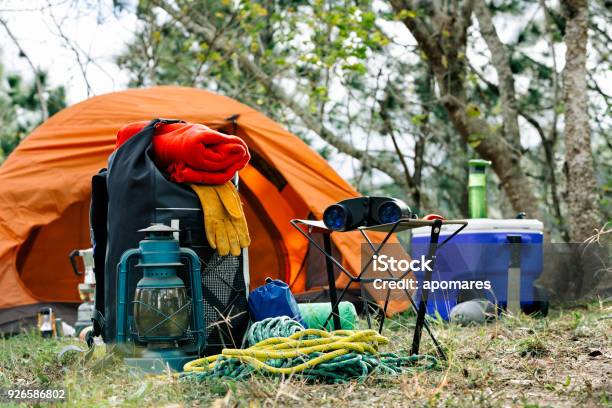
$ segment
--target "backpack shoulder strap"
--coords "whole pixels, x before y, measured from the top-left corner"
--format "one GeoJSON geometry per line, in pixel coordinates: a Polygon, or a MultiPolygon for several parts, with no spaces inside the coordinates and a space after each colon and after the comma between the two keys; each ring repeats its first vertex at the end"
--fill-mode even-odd
{"type": "Polygon", "coordinates": [[[96,281],[95,296],[95,311],[92,317],[93,325],[92,336],[99,336],[102,332],[104,325],[104,318],[103,314],[104,310],[105,296],[104,290],[105,284],[105,259],[107,244],[108,233],[107,229],[108,207],[108,194],[106,182],[107,178],[107,169],[102,169],[97,174],[92,177],[92,186],[90,210],[90,236],[93,249],[94,265],[94,273],[96,281]]]}

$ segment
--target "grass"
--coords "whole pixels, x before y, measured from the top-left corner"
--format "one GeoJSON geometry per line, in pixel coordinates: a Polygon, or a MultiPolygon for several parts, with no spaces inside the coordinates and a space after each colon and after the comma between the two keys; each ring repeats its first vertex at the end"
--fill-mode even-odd
{"type": "MultiPolygon", "coordinates": [[[[449,363],[438,371],[407,373],[398,377],[372,376],[363,383],[353,382],[341,385],[307,384],[294,378],[273,378],[256,376],[247,381],[210,380],[194,384],[178,381],[170,375],[151,377],[133,377],[119,359],[98,346],[90,360],[74,354],[59,362],[57,352],[67,344],[80,344],[75,340],[53,340],[40,338],[35,331],[0,340],[0,386],[40,387],[44,388],[65,387],[69,393],[65,406],[82,407],[131,406],[135,407],[226,406],[270,407],[303,406],[333,407],[356,406],[437,406],[482,407],[513,406],[531,407],[560,406],[612,406],[612,303],[596,302],[553,309],[547,318],[505,317],[483,326],[464,327],[432,321],[432,325],[449,353],[449,363]]],[[[384,334],[391,338],[391,351],[407,350],[410,346],[414,316],[406,314],[389,319],[384,334]]],[[[433,352],[432,343],[424,336],[424,352],[433,352]]]]}

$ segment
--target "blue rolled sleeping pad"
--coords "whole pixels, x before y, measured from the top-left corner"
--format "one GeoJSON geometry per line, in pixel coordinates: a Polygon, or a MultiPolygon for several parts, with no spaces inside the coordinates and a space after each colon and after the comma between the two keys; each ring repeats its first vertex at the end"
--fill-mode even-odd
{"type": "Polygon", "coordinates": [[[273,280],[270,278],[266,278],[266,284],[261,286],[249,293],[248,304],[251,319],[255,322],[271,317],[287,316],[297,321],[306,327],[299,311],[298,305],[288,285],[284,282],[280,280],[273,280]]]}

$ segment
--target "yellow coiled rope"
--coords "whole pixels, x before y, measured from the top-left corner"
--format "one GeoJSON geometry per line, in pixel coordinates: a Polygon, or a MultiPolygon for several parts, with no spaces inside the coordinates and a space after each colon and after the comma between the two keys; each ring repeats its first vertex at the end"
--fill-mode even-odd
{"type": "Polygon", "coordinates": [[[414,367],[420,360],[427,359],[430,363],[429,368],[435,368],[437,360],[429,356],[417,356],[399,357],[395,354],[378,352],[378,346],[388,344],[389,340],[373,330],[339,330],[331,332],[315,329],[304,329],[286,337],[273,337],[265,339],[246,349],[223,349],[220,354],[194,360],[185,365],[183,377],[199,379],[210,377],[242,378],[256,371],[279,375],[300,375],[310,379],[340,382],[353,378],[363,379],[376,370],[386,373],[399,374],[409,366],[414,367]]]}
{"type": "Polygon", "coordinates": [[[184,372],[202,372],[214,369],[216,363],[221,356],[237,359],[259,370],[264,370],[274,374],[289,374],[298,373],[351,352],[362,354],[368,353],[376,356],[378,345],[388,344],[388,339],[373,330],[354,331],[350,330],[339,330],[330,333],[322,330],[308,329],[295,333],[287,338],[277,337],[264,340],[246,349],[224,349],[221,354],[198,359],[187,363],[184,367],[184,372]],[[275,367],[265,362],[276,359],[290,359],[309,356],[314,353],[323,353],[316,357],[299,364],[289,367],[275,367]],[[314,338],[304,339],[306,337],[318,337],[314,338]]]}

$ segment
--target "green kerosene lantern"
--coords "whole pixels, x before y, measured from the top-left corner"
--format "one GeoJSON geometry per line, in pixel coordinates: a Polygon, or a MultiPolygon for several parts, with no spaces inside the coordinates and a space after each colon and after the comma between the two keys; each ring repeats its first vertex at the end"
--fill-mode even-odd
{"type": "Polygon", "coordinates": [[[205,345],[203,308],[199,258],[195,252],[186,248],[180,248],[178,240],[174,239],[173,233],[178,231],[163,224],[152,224],[152,226],[139,231],[146,234],[137,249],[130,249],[123,254],[119,266],[117,329],[117,341],[128,365],[139,368],[146,372],[162,372],[167,366],[180,372],[185,362],[199,356],[205,345]],[[177,274],[184,266],[189,267],[184,280],[177,274]]]}

